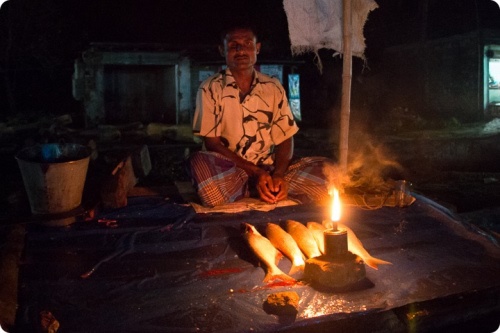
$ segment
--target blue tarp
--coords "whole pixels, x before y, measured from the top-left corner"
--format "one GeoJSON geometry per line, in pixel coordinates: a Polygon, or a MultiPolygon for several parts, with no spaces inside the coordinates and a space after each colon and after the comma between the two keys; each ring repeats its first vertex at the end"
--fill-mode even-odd
{"type": "MultiPolygon", "coordinates": [[[[36,327],[40,311],[50,311],[60,323],[60,332],[260,332],[292,329],[355,315],[382,311],[418,302],[500,286],[500,248],[487,237],[471,230],[450,212],[424,197],[418,197],[412,206],[402,208],[384,207],[374,210],[365,210],[354,206],[346,207],[342,222],[351,228],[373,256],[393,262],[376,270],[366,267],[366,278],[370,282],[365,289],[339,293],[320,292],[307,285],[263,284],[264,272],[242,237],[241,222],[248,222],[262,230],[268,222],[283,223],[287,218],[303,222],[323,220],[326,207],[310,205],[279,208],[270,212],[253,211],[235,214],[215,214],[197,215],[190,206],[173,203],[160,197],[132,198],[126,208],[101,212],[93,221],[80,221],[65,228],[45,228],[31,225],[28,229],[20,276],[19,309],[17,318],[19,331],[28,332],[36,327]],[[291,320],[268,314],[263,309],[263,302],[269,294],[280,291],[296,291],[300,298],[298,315],[291,320]],[[110,224],[102,221],[117,221],[110,224]]],[[[278,264],[286,273],[290,267],[290,262],[285,258],[278,264]]]]}

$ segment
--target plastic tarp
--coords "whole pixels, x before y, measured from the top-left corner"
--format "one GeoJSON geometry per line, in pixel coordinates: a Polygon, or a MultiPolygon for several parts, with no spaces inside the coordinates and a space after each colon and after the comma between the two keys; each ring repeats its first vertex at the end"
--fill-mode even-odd
{"type": "MultiPolygon", "coordinates": [[[[31,225],[27,232],[25,250],[20,275],[19,306],[17,318],[19,331],[26,332],[34,331],[40,311],[50,311],[60,323],[60,332],[258,332],[286,330],[334,320],[343,317],[386,310],[405,305],[500,285],[500,249],[491,239],[470,229],[452,214],[426,198],[418,197],[413,205],[403,208],[385,207],[375,210],[365,210],[354,206],[346,207],[342,222],[351,228],[373,256],[393,262],[376,270],[366,267],[366,278],[370,282],[365,288],[339,293],[317,291],[308,285],[288,285],[277,283],[263,284],[264,271],[242,237],[241,222],[252,223],[261,231],[268,222],[281,223],[288,219],[304,222],[321,220],[325,215],[325,207],[310,205],[284,207],[268,212],[251,211],[233,214],[195,214],[190,206],[176,204],[158,197],[131,198],[126,208],[101,213],[95,220],[78,222],[66,228],[57,229],[31,225]],[[263,303],[268,294],[280,291],[296,291],[300,297],[299,312],[295,318],[285,318],[265,313],[263,303]]],[[[278,264],[286,273],[290,267],[288,259],[284,258],[278,264]]]]}

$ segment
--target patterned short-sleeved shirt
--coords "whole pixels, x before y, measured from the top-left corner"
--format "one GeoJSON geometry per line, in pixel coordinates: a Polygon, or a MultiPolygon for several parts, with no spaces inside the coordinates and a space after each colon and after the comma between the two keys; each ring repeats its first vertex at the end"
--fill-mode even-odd
{"type": "Polygon", "coordinates": [[[274,147],[292,136],[298,131],[298,127],[292,115],[284,89],[278,80],[254,70],[254,78],[250,92],[240,104],[239,90],[230,70],[226,69],[205,80],[201,85],[197,94],[196,108],[193,123],[194,134],[204,137],[220,137],[228,148],[247,160],[255,164],[274,164],[274,147]]]}

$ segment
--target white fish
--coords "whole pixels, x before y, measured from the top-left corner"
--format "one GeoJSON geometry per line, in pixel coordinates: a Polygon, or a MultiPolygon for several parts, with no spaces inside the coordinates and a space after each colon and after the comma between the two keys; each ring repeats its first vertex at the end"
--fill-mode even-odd
{"type": "Polygon", "coordinates": [[[305,225],[300,222],[292,220],[287,220],[285,224],[286,231],[291,235],[307,258],[313,258],[322,255],[315,240],[313,235],[309,229],[305,225]]]}
{"type": "Polygon", "coordinates": [[[253,225],[247,223],[243,223],[245,227],[245,231],[243,235],[252,250],[257,257],[265,266],[266,273],[263,282],[269,282],[278,279],[289,282],[295,282],[296,280],[285,273],[275,264],[276,257],[280,254],[268,239],[260,234],[253,225]]]}
{"type": "Polygon", "coordinates": [[[324,230],[326,230],[326,227],[319,223],[315,222],[306,222],[306,227],[311,231],[321,253],[325,254],[324,243],[324,230]]]}
{"type": "MultiPolygon", "coordinates": [[[[371,256],[368,252],[363,246],[361,242],[350,228],[343,224],[339,223],[338,224],[339,229],[344,229],[347,231],[348,243],[348,250],[353,253],[357,255],[370,267],[377,270],[379,265],[388,264],[392,265],[392,263],[387,261],[382,260],[371,256]]],[[[323,221],[323,223],[329,227],[330,221],[323,221]]],[[[325,226],[315,222],[311,222],[321,226],[326,229],[325,226]]],[[[317,225],[315,228],[319,228],[317,225]]]]}
{"type": "Polygon", "coordinates": [[[292,261],[292,266],[288,274],[293,274],[299,271],[304,270],[305,262],[301,251],[293,237],[289,234],[277,224],[272,223],[268,223],[266,227],[266,235],[267,237],[275,248],[280,251],[288,258],[292,261]]]}

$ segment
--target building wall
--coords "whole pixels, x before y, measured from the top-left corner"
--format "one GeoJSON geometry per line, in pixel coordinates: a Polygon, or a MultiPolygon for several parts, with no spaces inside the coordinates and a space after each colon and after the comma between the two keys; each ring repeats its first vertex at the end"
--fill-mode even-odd
{"type": "Polygon", "coordinates": [[[427,42],[389,48],[384,53],[384,67],[387,74],[386,81],[388,88],[386,105],[390,108],[398,108],[409,109],[425,118],[439,118],[444,119],[452,117],[462,122],[468,122],[477,121],[483,118],[484,112],[482,105],[483,83],[482,52],[479,46],[481,42],[478,34],[474,32],[469,34],[456,36],[427,42]]]}
{"type": "Polygon", "coordinates": [[[82,59],[75,60],[75,70],[73,76],[73,96],[84,103],[86,122],[87,127],[94,127],[101,124],[111,124],[137,122],[162,122],[170,124],[188,123],[192,106],[190,62],[188,58],[178,53],[151,51],[115,51],[90,49],[83,54],[82,59]]]}
{"type": "Polygon", "coordinates": [[[185,124],[190,122],[191,116],[191,111],[193,107],[193,100],[191,82],[191,64],[189,58],[183,56],[179,61],[179,100],[178,113],[177,124],[185,124]]]}

